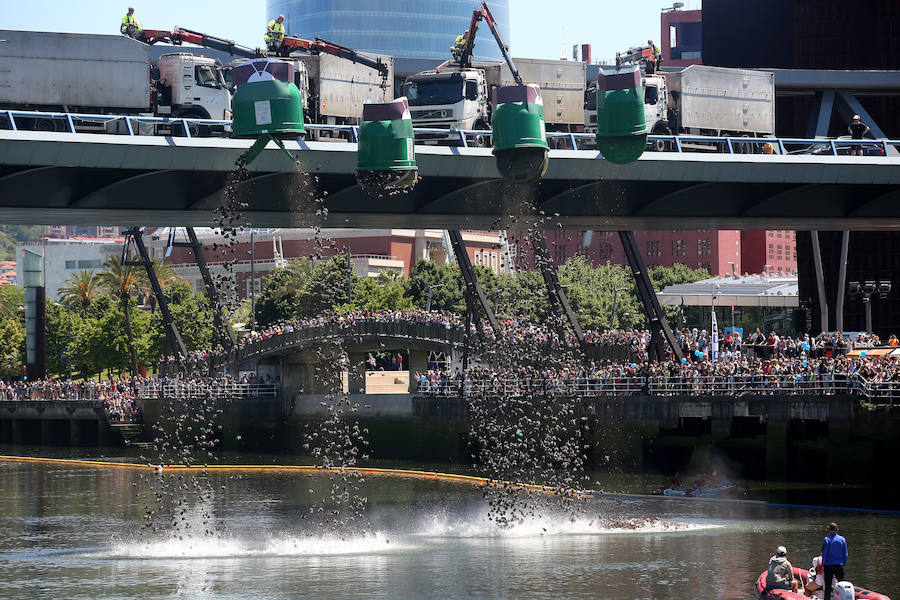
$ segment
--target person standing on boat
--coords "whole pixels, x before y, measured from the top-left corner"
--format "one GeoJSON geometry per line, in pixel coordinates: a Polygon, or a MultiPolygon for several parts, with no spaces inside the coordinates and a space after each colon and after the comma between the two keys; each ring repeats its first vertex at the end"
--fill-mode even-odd
{"type": "Polygon", "coordinates": [[[786,557],[786,548],[780,545],[776,550],[775,555],[770,558],[766,580],[766,589],[789,589],[796,594],[798,590],[798,581],[794,578],[793,571],[793,567],[786,557]]]}
{"type": "Polygon", "coordinates": [[[848,557],[848,551],[846,539],[842,536],[838,534],[838,527],[836,523],[832,522],[826,528],[826,535],[823,541],[822,554],[822,560],[824,567],[824,588],[825,590],[824,597],[828,599],[832,598],[834,580],[841,581],[845,579],[844,567],[848,557]]]}

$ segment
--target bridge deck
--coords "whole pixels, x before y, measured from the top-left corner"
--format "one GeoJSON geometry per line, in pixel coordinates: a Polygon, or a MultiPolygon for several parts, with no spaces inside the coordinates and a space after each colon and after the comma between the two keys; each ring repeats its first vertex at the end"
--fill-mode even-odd
{"type": "MultiPolygon", "coordinates": [[[[303,173],[272,145],[251,167],[251,179],[240,186],[246,221],[256,226],[495,228],[534,222],[544,213],[565,226],[596,229],[747,228],[893,229],[900,226],[900,158],[804,155],[760,155],[681,153],[648,153],[630,165],[614,165],[585,150],[552,150],[549,171],[540,183],[523,186],[500,180],[490,149],[416,146],[421,181],[411,193],[377,198],[367,195],[355,182],[356,144],[289,141],[286,146],[298,160],[303,173]]],[[[156,225],[212,225],[212,208],[222,204],[225,184],[236,159],[250,145],[249,141],[212,138],[200,139],[11,131],[0,131],[0,220],[10,223],[156,225]]]]}

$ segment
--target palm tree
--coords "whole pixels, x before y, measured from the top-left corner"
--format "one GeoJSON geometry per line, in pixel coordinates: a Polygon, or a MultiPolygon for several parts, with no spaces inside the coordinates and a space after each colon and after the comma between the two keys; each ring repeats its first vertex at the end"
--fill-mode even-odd
{"type": "MultiPolygon", "coordinates": [[[[152,267],[162,290],[166,290],[166,287],[181,280],[181,278],[170,265],[160,258],[156,258],[152,260],[152,267]]],[[[157,302],[152,290],[150,282],[145,269],[141,268],[138,274],[141,290],[150,295],[146,302],[151,306],[151,311],[155,311],[157,302]]]]}
{"type": "Polygon", "coordinates": [[[59,290],[60,303],[70,310],[77,311],[81,311],[86,310],[97,295],[99,291],[98,289],[99,279],[93,270],[83,270],[76,273],[72,273],[59,290]]]}
{"type": "Polygon", "coordinates": [[[305,287],[311,278],[315,267],[312,261],[305,258],[300,259],[290,260],[284,268],[284,280],[282,284],[274,293],[274,297],[279,299],[286,296],[293,297],[305,287]]]}
{"type": "Polygon", "coordinates": [[[134,344],[134,335],[131,322],[130,303],[131,295],[142,292],[143,279],[140,275],[141,272],[138,267],[123,264],[118,257],[112,256],[104,264],[104,271],[98,275],[100,286],[121,302],[123,310],[132,366],[132,376],[136,375],[138,371],[136,350],[134,344]]]}

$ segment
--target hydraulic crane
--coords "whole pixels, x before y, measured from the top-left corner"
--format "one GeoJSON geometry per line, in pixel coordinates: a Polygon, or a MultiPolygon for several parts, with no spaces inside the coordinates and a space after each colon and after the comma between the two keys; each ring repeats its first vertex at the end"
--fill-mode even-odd
{"type": "MultiPolygon", "coordinates": [[[[139,40],[150,45],[161,42],[179,45],[186,43],[221,51],[231,55],[246,58],[263,58],[271,55],[261,48],[251,48],[240,45],[231,40],[176,26],[173,30],[144,30],[139,40]]],[[[310,54],[329,54],[364,65],[377,71],[386,78],[389,73],[388,67],[381,60],[361,54],[350,48],[319,38],[312,40],[286,36],[277,57],[287,57],[294,51],[304,51],[310,54]]]]}
{"type": "Polygon", "coordinates": [[[524,85],[522,80],[509,54],[505,43],[497,27],[494,19],[486,3],[482,2],[480,6],[473,11],[469,27],[464,36],[464,45],[458,49],[454,46],[453,55],[460,69],[470,68],[474,50],[474,45],[479,22],[483,20],[488,26],[504,58],[517,85],[524,85]]]}

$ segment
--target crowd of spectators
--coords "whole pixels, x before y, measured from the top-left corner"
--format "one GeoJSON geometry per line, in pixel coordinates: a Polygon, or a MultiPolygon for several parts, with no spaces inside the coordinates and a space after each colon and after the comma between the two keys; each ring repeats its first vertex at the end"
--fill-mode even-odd
{"type": "Polygon", "coordinates": [[[151,381],[142,377],[124,377],[119,379],[74,381],[69,379],[52,379],[9,381],[0,381],[0,400],[56,400],[102,402],[110,420],[121,422],[141,422],[142,416],[140,409],[135,403],[136,391],[151,381]]]}

